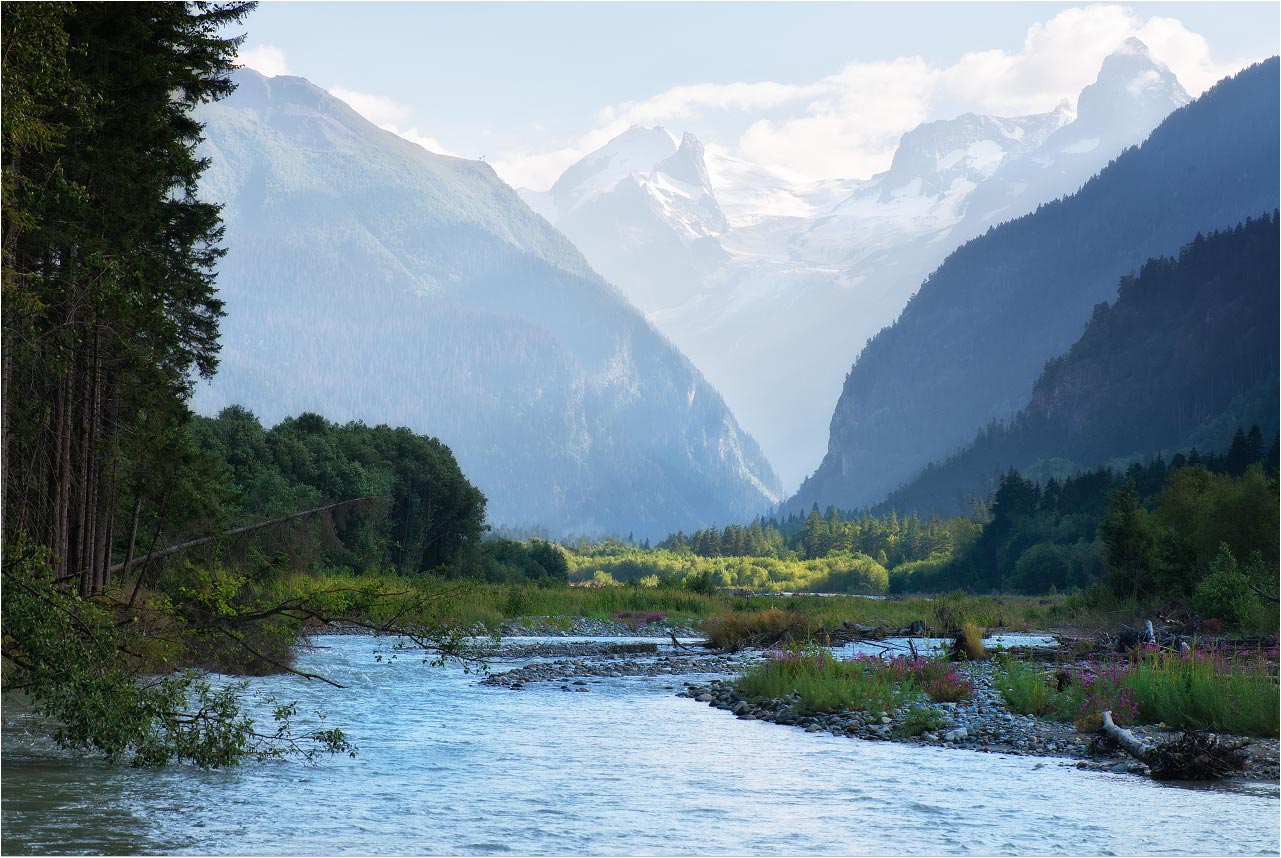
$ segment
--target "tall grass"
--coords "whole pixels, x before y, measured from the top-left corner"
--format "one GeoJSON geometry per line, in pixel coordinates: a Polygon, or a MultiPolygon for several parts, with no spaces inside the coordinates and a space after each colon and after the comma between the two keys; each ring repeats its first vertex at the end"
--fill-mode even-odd
{"type": "Polygon", "coordinates": [[[887,660],[874,657],[862,657],[846,661],[834,657],[825,648],[802,649],[774,650],[765,662],[753,666],[736,683],[741,694],[754,698],[786,698],[796,694],[796,709],[803,714],[838,711],[843,709],[878,711],[888,710],[903,702],[926,695],[937,701],[958,701],[973,696],[973,686],[956,674],[953,667],[942,661],[902,656],[887,660]]]}
{"type": "Polygon", "coordinates": [[[784,698],[797,695],[795,707],[802,714],[829,713],[845,709],[881,711],[892,709],[898,701],[917,690],[908,676],[899,682],[889,671],[878,669],[865,660],[841,661],[823,650],[804,651],[774,652],[767,661],[754,667],[738,680],[737,689],[746,696],[756,698],[784,698]]]}
{"type": "Polygon", "coordinates": [[[1011,659],[1003,662],[996,678],[996,684],[1008,707],[1016,713],[1043,716],[1057,714],[1063,699],[1042,669],[1025,661],[1011,659]]]}
{"type": "Polygon", "coordinates": [[[673,586],[539,586],[532,584],[493,584],[443,581],[431,578],[407,578],[390,575],[325,573],[317,576],[291,572],[251,586],[268,588],[278,593],[298,595],[334,590],[354,593],[374,587],[384,591],[410,593],[422,597],[433,619],[441,619],[469,628],[480,625],[492,630],[513,619],[530,617],[614,619],[618,615],[663,613],[671,624],[697,625],[704,620],[738,614],[734,622],[745,628],[781,623],[811,630],[839,628],[844,622],[899,630],[920,619],[937,630],[936,608],[942,601],[947,619],[960,618],[985,627],[1022,626],[1025,612],[1037,608],[1038,600],[1025,597],[949,597],[884,600],[852,596],[737,594],[720,591],[708,595],[673,586]]]}
{"type": "Polygon", "coordinates": [[[1178,729],[1207,729],[1244,735],[1278,737],[1281,702],[1278,685],[1264,659],[1226,658],[1217,654],[1193,653],[1187,654],[1160,654],[1146,658],[1127,674],[1124,684],[1136,694],[1141,717],[1149,721],[1161,721],[1178,729]]]}
{"type": "Polygon", "coordinates": [[[774,644],[780,642],[804,642],[810,639],[812,628],[810,619],[801,613],[771,608],[760,612],[731,611],[704,621],[701,627],[711,644],[721,649],[735,649],[747,645],[774,644]]]}
{"type": "Polygon", "coordinates": [[[1175,729],[1216,731],[1241,735],[1278,737],[1281,703],[1273,663],[1266,657],[1229,657],[1210,652],[1174,653],[1149,652],[1132,659],[1084,663],[1050,677],[1033,665],[1013,660],[1004,663],[997,679],[997,685],[1011,710],[1074,722],[1083,729],[1097,728],[1102,710],[1110,709],[1118,723],[1163,723],[1175,729]]]}

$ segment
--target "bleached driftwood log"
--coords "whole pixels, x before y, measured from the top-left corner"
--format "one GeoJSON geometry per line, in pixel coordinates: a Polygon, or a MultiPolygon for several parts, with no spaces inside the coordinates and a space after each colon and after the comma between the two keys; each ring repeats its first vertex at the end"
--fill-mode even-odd
{"type": "Polygon", "coordinates": [[[1115,724],[1110,710],[1102,712],[1102,731],[1117,745],[1123,749],[1126,753],[1146,764],[1153,747],[1137,737],[1130,731],[1115,724]]]}
{"type": "Polygon", "coordinates": [[[1212,733],[1198,732],[1186,732],[1176,739],[1159,743],[1145,742],[1130,731],[1115,725],[1110,710],[1102,712],[1102,732],[1113,742],[1131,756],[1148,765],[1151,776],[1155,779],[1176,779],[1199,780],[1218,779],[1245,768],[1246,756],[1243,749],[1249,742],[1243,740],[1224,740],[1212,733]]]}

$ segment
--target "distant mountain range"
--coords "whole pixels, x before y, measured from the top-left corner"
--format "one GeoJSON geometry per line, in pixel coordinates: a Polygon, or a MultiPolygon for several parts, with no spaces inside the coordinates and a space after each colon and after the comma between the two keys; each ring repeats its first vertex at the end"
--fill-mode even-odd
{"type": "MultiPolygon", "coordinates": [[[[920,473],[929,462],[946,460],[991,422],[1010,418],[1027,405],[1042,367],[1078,340],[1096,305],[1113,297],[1119,278],[1139,268],[1148,258],[1171,255],[1200,232],[1231,228],[1248,217],[1275,210],[1279,202],[1278,61],[1274,58],[1223,81],[1167,118],[1140,147],[1129,149],[1073,195],[996,228],[959,248],[932,274],[893,324],[868,343],[848,376],[832,420],[828,452],[821,466],[787,505],[789,509],[831,504],[852,509],[875,503],[920,473]]],[[[1154,435],[1149,442],[1155,449],[1168,440],[1154,435]]],[[[1107,371],[1095,369],[1099,385],[1107,381],[1107,371]]],[[[1116,439],[1132,446],[1138,442],[1123,434],[1116,439]]],[[[1104,454],[1100,446],[1086,458],[1104,454]]]]}
{"type": "Polygon", "coordinates": [[[1147,261],[1136,276],[1123,278],[1115,302],[1097,304],[1081,338],[1063,355],[1048,362],[1032,390],[1031,401],[1008,423],[984,429],[970,445],[943,463],[935,464],[890,496],[883,506],[905,513],[957,515],[970,511],[969,499],[994,493],[1002,473],[1012,466],[1036,478],[1065,477],[1082,467],[1118,460],[1144,461],[1157,454],[1197,448],[1204,452],[1225,450],[1235,431],[1257,425],[1268,439],[1277,434],[1281,343],[1278,333],[1281,243],[1275,211],[1226,231],[1197,237],[1175,257],[1147,261]]]}
{"type": "MultiPolygon", "coordinates": [[[[223,204],[228,253],[219,266],[219,295],[226,303],[221,366],[213,382],[199,386],[193,405],[204,414],[241,403],[269,424],[308,409],[332,419],[403,425],[439,437],[452,448],[467,475],[488,495],[491,520],[508,525],[539,525],[555,533],[634,532],[638,538],[750,517],[779,500],[779,483],[765,458],[702,375],[590,266],[568,240],[528,208],[484,163],[436,155],[373,126],[336,98],[300,78],[241,72],[234,96],[201,109],[209,167],[201,187],[205,196],[223,204]]],[[[699,181],[692,142],[669,155],[660,190],[694,221],[703,211],[698,200],[680,195],[699,181]]]]}
{"type": "Polygon", "coordinates": [[[1075,106],[1065,103],[1048,113],[1012,118],[973,115],[927,123],[904,135],[889,170],[871,178],[790,185],[757,165],[720,156],[708,162],[702,146],[689,134],[679,141],[665,129],[634,127],[569,168],[548,192],[521,194],[576,244],[592,266],[614,283],[708,376],[746,427],[758,439],[787,486],[797,486],[823,456],[828,422],[844,376],[869,337],[893,320],[924,279],[953,249],[999,222],[1024,215],[1041,204],[1073,192],[1127,147],[1141,142],[1166,115],[1189,101],[1174,75],[1133,38],[1105,60],[1094,83],[1083,90],[1075,106]]]}

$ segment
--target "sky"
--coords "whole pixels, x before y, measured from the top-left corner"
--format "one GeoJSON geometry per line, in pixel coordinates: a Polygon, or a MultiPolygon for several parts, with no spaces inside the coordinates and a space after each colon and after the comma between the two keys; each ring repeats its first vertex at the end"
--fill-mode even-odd
{"type": "Polygon", "coordinates": [[[888,167],[900,136],[924,121],[949,118],[970,111],[1010,117],[1050,111],[1092,82],[1104,57],[1131,36],[1141,39],[1194,97],[1222,77],[1278,52],[1281,6],[1273,2],[1161,2],[1124,5],[1008,2],[802,3],[287,2],[266,0],[243,22],[240,61],[264,74],[298,74],[333,93],[375,123],[436,152],[486,160],[512,186],[544,191],[571,164],[634,124],[663,125],[679,135],[690,130],[706,144],[710,162],[728,157],[746,160],[789,182],[866,178],[888,167]]]}

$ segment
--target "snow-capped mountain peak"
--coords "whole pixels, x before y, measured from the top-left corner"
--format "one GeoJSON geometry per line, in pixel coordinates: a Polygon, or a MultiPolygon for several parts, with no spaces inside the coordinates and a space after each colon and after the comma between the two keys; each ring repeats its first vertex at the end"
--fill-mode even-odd
{"type": "Polygon", "coordinates": [[[695,238],[718,235],[727,230],[728,224],[718,205],[704,158],[704,146],[693,134],[686,132],[677,152],[657,165],[649,176],[639,181],[659,206],[662,217],[687,238],[695,238]]]}
{"type": "Polygon", "coordinates": [[[953,119],[925,123],[903,135],[888,172],[879,181],[882,201],[892,200],[915,181],[917,195],[933,197],[949,193],[958,183],[974,185],[991,176],[1007,157],[1017,157],[1040,146],[1050,134],[1070,121],[1070,114],[1061,106],[1054,112],[1015,118],[1004,118],[967,113],[953,119]]]}
{"type": "Polygon", "coordinates": [[[704,145],[693,133],[686,132],[683,136],[679,148],[676,153],[657,166],[658,170],[686,184],[711,188],[711,183],[704,158],[704,145]]]}
{"type": "Polygon", "coordinates": [[[650,174],[656,164],[675,155],[679,149],[679,143],[673,134],[663,127],[648,128],[638,125],[634,125],[568,168],[549,191],[561,216],[565,216],[584,203],[615,188],[620,182],[634,174],[650,174]]]}
{"type": "Polygon", "coordinates": [[[1173,109],[1189,102],[1190,98],[1170,69],[1151,55],[1146,45],[1137,38],[1131,37],[1104,60],[1096,80],[1082,91],[1078,103],[1078,124],[1113,124],[1124,119],[1141,118],[1150,129],[1173,109]]]}
{"type": "Polygon", "coordinates": [[[888,170],[875,176],[804,182],[778,168],[748,162],[722,146],[705,147],[690,134],[677,141],[663,129],[633,128],[573,166],[552,190],[584,195],[573,210],[539,207],[576,244],[594,268],[616,284],[713,379],[733,409],[760,438],[789,484],[821,456],[830,404],[863,341],[894,318],[927,275],[955,248],[1000,222],[1031,212],[1039,205],[1074,192],[1126,147],[1141,143],[1166,115],[1188,100],[1174,76],[1137,40],[1122,43],[1075,102],[1064,100],[1048,112],[1022,117],[966,115],[926,123],[903,135],[888,170]],[[783,340],[792,344],[783,357],[776,346],[783,340]]]}

